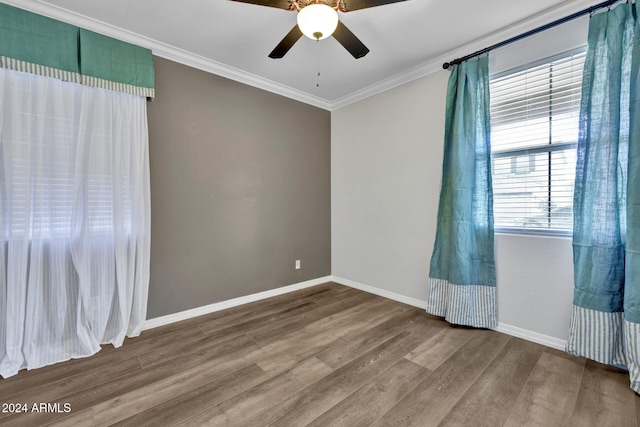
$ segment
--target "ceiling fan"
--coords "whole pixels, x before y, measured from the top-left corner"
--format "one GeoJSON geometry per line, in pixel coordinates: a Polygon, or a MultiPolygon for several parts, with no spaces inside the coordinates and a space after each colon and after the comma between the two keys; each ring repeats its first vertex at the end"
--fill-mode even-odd
{"type": "Polygon", "coordinates": [[[321,40],[332,35],[353,57],[357,59],[365,56],[370,51],[346,26],[339,21],[337,11],[344,13],[357,10],[399,2],[408,0],[230,0],[234,1],[278,8],[290,11],[298,11],[297,24],[282,40],[268,56],[274,59],[282,58],[300,38],[304,35],[314,40],[321,40]]]}

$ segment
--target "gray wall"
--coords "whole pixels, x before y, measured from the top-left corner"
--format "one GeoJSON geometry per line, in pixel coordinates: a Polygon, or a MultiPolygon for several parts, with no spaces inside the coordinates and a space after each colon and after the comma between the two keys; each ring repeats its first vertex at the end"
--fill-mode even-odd
{"type": "Polygon", "coordinates": [[[156,77],[156,99],[148,104],[152,212],[151,267],[148,319],[324,276],[331,274],[330,137],[330,112],[160,58],[154,58],[156,77]],[[295,259],[301,259],[302,269],[294,270],[295,259]]]}

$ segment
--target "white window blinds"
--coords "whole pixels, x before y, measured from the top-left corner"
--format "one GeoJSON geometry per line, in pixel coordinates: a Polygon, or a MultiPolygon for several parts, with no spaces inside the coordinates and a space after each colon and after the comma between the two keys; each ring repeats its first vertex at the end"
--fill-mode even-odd
{"type": "Polygon", "coordinates": [[[49,88],[50,98],[33,96],[36,86],[30,73],[13,73],[5,96],[6,123],[0,146],[0,160],[4,167],[2,177],[6,200],[2,204],[4,220],[0,220],[4,241],[26,238],[73,238],[81,230],[96,235],[113,235],[116,225],[127,232],[131,230],[132,198],[131,176],[127,171],[119,171],[120,162],[130,163],[123,154],[113,149],[110,141],[119,129],[110,129],[112,116],[109,111],[90,117],[82,111],[88,101],[81,86],[62,82],[49,88]],[[90,123],[93,130],[89,136],[82,122],[90,123]],[[114,212],[122,212],[122,221],[114,221],[114,212]],[[83,138],[90,142],[84,147],[78,142],[83,138]],[[66,101],[52,100],[55,95],[66,101]]]}
{"type": "Polygon", "coordinates": [[[568,233],[572,230],[573,193],[583,66],[585,54],[581,52],[492,79],[490,84],[491,108],[492,177],[493,181],[495,227],[498,231],[568,233]]]}
{"type": "Polygon", "coordinates": [[[35,368],[71,358],[85,357],[99,351],[101,342],[121,346],[125,337],[140,334],[145,318],[149,276],[150,214],[148,136],[145,98],[0,68],[0,229],[2,233],[0,244],[0,375],[6,378],[25,368],[35,368]]]}

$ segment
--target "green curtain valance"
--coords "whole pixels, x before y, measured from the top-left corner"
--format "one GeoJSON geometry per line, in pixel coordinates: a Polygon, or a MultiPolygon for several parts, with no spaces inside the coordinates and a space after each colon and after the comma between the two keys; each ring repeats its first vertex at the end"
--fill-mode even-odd
{"type": "Polygon", "coordinates": [[[83,84],[152,98],[154,94],[154,75],[152,54],[150,50],[83,29],[49,18],[8,5],[0,3],[0,67],[52,77],[83,84]]]}
{"type": "Polygon", "coordinates": [[[0,4],[0,55],[10,58],[76,73],[80,73],[78,61],[78,28],[43,16],[32,13],[4,4],[0,4]]]}
{"type": "Polygon", "coordinates": [[[150,50],[80,28],[80,69],[82,75],[124,84],[133,85],[152,89],[154,85],[154,72],[152,64],[152,54],[150,50]]]}

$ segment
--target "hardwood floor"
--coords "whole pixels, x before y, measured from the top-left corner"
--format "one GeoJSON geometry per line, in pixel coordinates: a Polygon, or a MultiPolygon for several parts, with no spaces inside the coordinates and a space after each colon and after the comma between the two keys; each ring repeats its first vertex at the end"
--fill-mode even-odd
{"type": "Polygon", "coordinates": [[[639,426],[640,400],[629,388],[627,373],[497,332],[453,326],[418,309],[333,283],[326,284],[146,331],[139,338],[127,339],[119,350],[108,346],[95,356],[34,370],[0,381],[0,404],[27,404],[28,413],[0,412],[1,426],[206,426],[438,426],[639,426]],[[34,403],[55,403],[42,412],[32,411],[34,403]]]}

